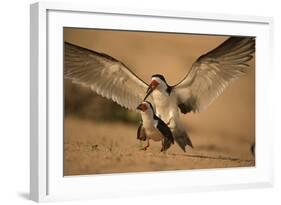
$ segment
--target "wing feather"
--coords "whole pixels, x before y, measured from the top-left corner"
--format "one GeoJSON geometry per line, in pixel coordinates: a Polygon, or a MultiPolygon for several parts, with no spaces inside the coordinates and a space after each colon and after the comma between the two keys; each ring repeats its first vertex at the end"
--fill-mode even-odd
{"type": "Polygon", "coordinates": [[[203,111],[213,100],[221,94],[231,81],[238,78],[244,74],[248,66],[247,62],[251,60],[255,51],[255,38],[251,37],[231,37],[216,48],[198,58],[196,62],[192,66],[191,70],[181,82],[174,86],[175,91],[178,98],[179,107],[184,114],[190,111],[197,112],[203,111]]]}
{"type": "MultiPolygon", "coordinates": [[[[89,87],[98,94],[108,99],[110,99],[122,106],[126,108],[134,110],[142,101],[148,86],[146,83],[139,78],[121,62],[106,54],[100,53],[65,42],[64,45],[64,77],[71,80],[74,83],[89,87]]],[[[151,97],[149,100],[152,101],[151,97]]]]}

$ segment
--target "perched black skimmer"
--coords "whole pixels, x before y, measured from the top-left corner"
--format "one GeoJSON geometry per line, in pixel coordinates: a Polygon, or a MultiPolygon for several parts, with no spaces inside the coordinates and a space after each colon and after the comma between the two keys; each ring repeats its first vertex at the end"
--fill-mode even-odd
{"type": "Polygon", "coordinates": [[[149,147],[149,140],[151,139],[155,141],[160,141],[162,142],[162,146],[161,151],[162,152],[168,149],[174,142],[173,134],[172,133],[169,127],[159,118],[155,115],[154,109],[150,102],[146,101],[144,101],[136,108],[140,111],[142,119],[142,122],[139,127],[137,133],[137,139],[144,141],[146,140],[147,141],[147,145],[142,149],[145,150],[149,147]]]}
{"type": "Polygon", "coordinates": [[[152,76],[150,85],[147,84],[136,75],[123,63],[106,54],[100,53],[65,42],[64,47],[64,76],[76,83],[90,87],[93,91],[102,96],[112,100],[124,107],[130,109],[135,110],[138,105],[146,99],[155,106],[156,115],[164,121],[169,126],[178,145],[185,151],[186,144],[192,146],[191,142],[186,132],[185,127],[180,121],[179,116],[181,112],[185,114],[189,112],[202,112],[212,101],[218,97],[229,84],[232,81],[243,75],[248,67],[247,63],[253,56],[255,49],[255,39],[251,37],[230,37],[220,45],[214,49],[198,58],[193,64],[188,74],[177,84],[173,86],[168,85],[164,77],[158,74],[152,76]]]}

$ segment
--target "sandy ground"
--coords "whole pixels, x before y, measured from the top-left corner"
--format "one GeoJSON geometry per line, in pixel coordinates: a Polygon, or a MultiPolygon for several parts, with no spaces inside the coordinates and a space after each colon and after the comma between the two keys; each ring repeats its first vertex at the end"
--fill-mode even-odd
{"type": "Polygon", "coordinates": [[[175,143],[165,154],[160,152],[161,146],[159,142],[152,142],[150,147],[147,151],[139,150],[146,144],[139,142],[136,138],[136,133],[137,127],[121,123],[104,123],[85,120],[73,117],[66,117],[65,122],[64,151],[64,175],[77,175],[107,173],[133,172],[194,169],[238,167],[255,166],[255,161],[250,151],[251,142],[235,136],[228,135],[224,133],[220,135],[214,135],[206,133],[202,131],[191,130],[189,133],[192,139],[194,145],[194,149],[188,149],[185,154],[175,143]]]}
{"type": "MultiPolygon", "coordinates": [[[[250,150],[250,146],[255,140],[255,58],[249,62],[249,68],[244,76],[231,83],[221,96],[216,99],[203,113],[195,114],[181,115],[183,121],[186,125],[195,149],[188,149],[185,154],[176,144],[164,154],[160,152],[161,144],[156,142],[151,142],[151,147],[146,151],[139,150],[145,144],[140,144],[136,139],[137,126],[119,123],[99,123],[68,116],[65,120],[64,175],[70,175],[104,173],[187,169],[254,166],[255,162],[250,150]]],[[[66,28],[64,32],[64,40],[96,51],[106,53],[123,62],[144,81],[149,83],[152,75],[158,73],[163,74],[170,85],[178,83],[186,74],[199,56],[213,49],[226,39],[226,36],[199,35],[168,34],[161,33],[116,31],[66,28]]],[[[77,107],[82,111],[83,107],[78,103],[77,107]]],[[[74,96],[81,100],[77,102],[83,101],[81,96],[74,96]]],[[[87,113],[97,114],[89,109],[87,113]]]]}

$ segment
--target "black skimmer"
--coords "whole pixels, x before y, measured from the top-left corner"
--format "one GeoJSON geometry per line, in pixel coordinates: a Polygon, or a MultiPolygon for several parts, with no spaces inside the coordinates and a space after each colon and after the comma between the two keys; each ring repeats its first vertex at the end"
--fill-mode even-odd
{"type": "Polygon", "coordinates": [[[250,37],[231,37],[216,48],[198,58],[192,66],[190,71],[181,82],[173,86],[168,85],[164,77],[164,76],[157,74],[152,76],[151,82],[147,90],[147,94],[144,100],[151,95],[156,108],[156,115],[168,124],[174,135],[176,141],[185,152],[185,145],[192,145],[183,125],[179,119],[179,111],[184,114],[191,112],[202,112],[215,98],[219,96],[232,80],[236,79],[244,74],[248,66],[246,63],[253,57],[252,55],[255,50],[255,39],[250,37]]]}
{"type": "Polygon", "coordinates": [[[93,91],[102,96],[112,100],[126,108],[134,110],[142,102],[146,99],[155,106],[156,115],[164,121],[170,128],[178,145],[185,151],[186,144],[192,146],[184,126],[179,119],[180,112],[185,114],[189,112],[201,112],[222,93],[229,83],[243,75],[248,67],[247,63],[253,56],[255,49],[255,38],[251,37],[230,37],[220,45],[214,49],[198,58],[193,64],[188,74],[177,84],[173,86],[168,85],[165,79],[162,75],[153,75],[150,85],[147,84],[136,75],[123,63],[106,54],[100,53],[65,42],[64,47],[64,76],[76,83],[90,87],[93,91]]]}
{"type": "Polygon", "coordinates": [[[151,139],[155,141],[160,141],[162,142],[162,146],[161,151],[162,152],[168,149],[174,142],[173,134],[172,133],[169,127],[159,118],[155,115],[154,109],[150,102],[146,101],[144,101],[136,108],[140,111],[142,119],[142,122],[139,127],[137,133],[137,139],[144,141],[146,140],[147,141],[147,145],[142,149],[145,150],[149,147],[149,140],[151,139]]]}

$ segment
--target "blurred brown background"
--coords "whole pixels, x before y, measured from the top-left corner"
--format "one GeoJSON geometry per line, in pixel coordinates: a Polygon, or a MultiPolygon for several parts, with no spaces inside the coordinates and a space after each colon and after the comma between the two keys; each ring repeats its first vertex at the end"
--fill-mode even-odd
{"type": "MultiPolygon", "coordinates": [[[[145,152],[139,150],[139,143],[136,139],[137,126],[140,119],[138,113],[124,109],[115,103],[99,96],[92,92],[87,88],[72,84],[66,79],[64,83],[65,103],[64,169],[64,175],[104,173],[138,171],[168,170],[202,168],[253,166],[255,163],[250,151],[250,147],[255,138],[255,59],[252,59],[246,75],[235,81],[209,106],[207,110],[199,114],[193,114],[181,115],[185,122],[195,148],[184,153],[175,145],[165,154],[159,153],[160,143],[152,142],[151,148],[145,152]]],[[[156,73],[163,74],[170,85],[174,85],[186,75],[194,61],[201,55],[211,50],[228,38],[227,36],[196,35],[143,32],[133,32],[87,29],[64,28],[64,40],[83,47],[108,54],[124,63],[148,84],[152,75],[156,73]]]]}

